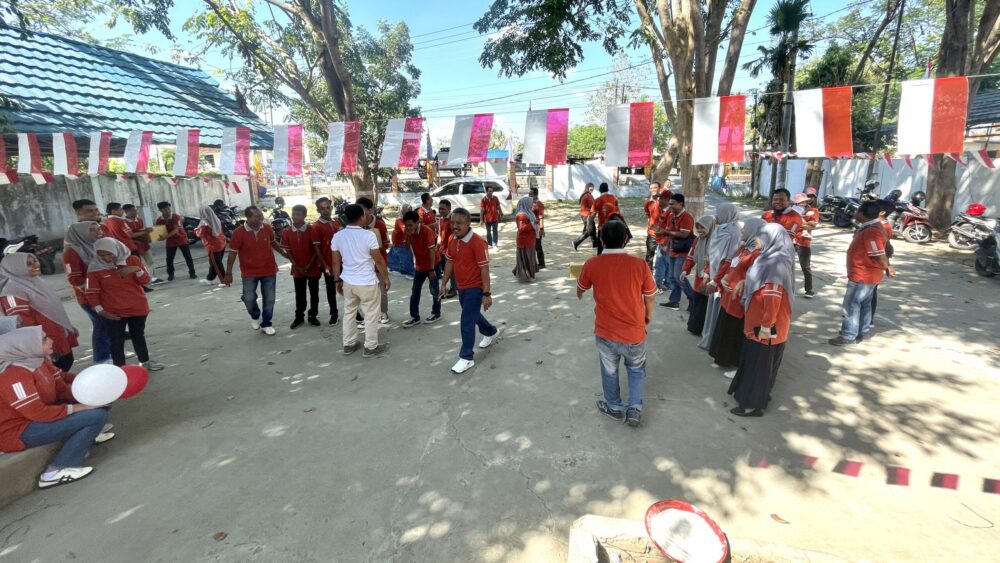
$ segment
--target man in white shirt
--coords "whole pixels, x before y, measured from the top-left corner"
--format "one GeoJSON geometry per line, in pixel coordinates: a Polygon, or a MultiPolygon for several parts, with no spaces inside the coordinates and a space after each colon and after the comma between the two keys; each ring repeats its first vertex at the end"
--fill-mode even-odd
{"type": "MultiPolygon", "coordinates": [[[[373,232],[364,228],[365,213],[361,205],[353,204],[346,207],[345,214],[348,227],[336,233],[331,241],[332,259],[331,269],[336,280],[337,291],[345,298],[345,319],[353,319],[360,308],[364,317],[365,342],[363,356],[367,358],[382,355],[388,348],[388,344],[379,344],[378,339],[381,291],[389,292],[390,285],[386,262],[382,258],[377,237],[373,232]],[[384,285],[380,291],[379,273],[384,285]]],[[[344,355],[350,355],[358,349],[358,326],[352,322],[344,322],[343,327],[344,355]]]]}

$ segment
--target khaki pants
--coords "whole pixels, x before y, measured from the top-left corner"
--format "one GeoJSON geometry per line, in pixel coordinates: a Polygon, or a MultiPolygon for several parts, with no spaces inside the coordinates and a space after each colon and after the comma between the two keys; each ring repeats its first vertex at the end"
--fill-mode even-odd
{"type": "Polygon", "coordinates": [[[382,290],[379,285],[357,286],[344,283],[343,288],[345,307],[343,327],[343,346],[349,346],[357,342],[358,334],[358,329],[354,320],[359,308],[365,320],[365,338],[364,345],[366,349],[375,349],[378,345],[378,336],[382,290]]]}

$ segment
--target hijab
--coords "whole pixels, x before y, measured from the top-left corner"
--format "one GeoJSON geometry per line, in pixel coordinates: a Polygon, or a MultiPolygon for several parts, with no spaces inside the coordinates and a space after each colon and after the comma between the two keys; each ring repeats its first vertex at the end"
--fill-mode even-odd
{"type": "Polygon", "coordinates": [[[715,277],[723,261],[733,257],[740,243],[740,228],[737,220],[739,212],[738,207],[734,204],[727,202],[717,206],[715,217],[715,224],[709,246],[709,273],[711,277],[715,277]]]}
{"type": "Polygon", "coordinates": [[[0,314],[0,336],[16,329],[20,327],[20,318],[16,316],[7,316],[1,313],[0,314]]]}
{"type": "Polygon", "coordinates": [[[209,227],[212,231],[212,234],[216,236],[224,234],[221,223],[217,215],[211,207],[207,205],[202,205],[199,209],[200,222],[199,227],[204,225],[209,227]]]}
{"type": "Polygon", "coordinates": [[[33,326],[13,330],[4,334],[0,335],[0,372],[4,371],[13,366],[18,366],[33,371],[37,370],[46,360],[43,348],[44,333],[41,326],[33,326]]]}
{"type": "Polygon", "coordinates": [[[757,217],[750,217],[743,222],[742,233],[745,248],[749,251],[752,251],[756,249],[756,243],[755,239],[762,228],[767,224],[764,220],[757,217]]]}
{"type": "Polygon", "coordinates": [[[791,306],[795,290],[794,285],[794,264],[796,255],[791,237],[781,224],[769,223],[760,229],[757,235],[760,240],[760,254],[748,271],[744,286],[742,299],[744,307],[748,307],[750,300],[755,293],[766,284],[771,283],[779,285],[784,289],[791,306]]]}
{"type": "Polygon", "coordinates": [[[72,248],[78,255],[85,264],[89,264],[95,257],[94,244],[95,240],[92,236],[90,231],[93,225],[99,225],[99,223],[92,221],[83,221],[71,224],[67,231],[64,241],[64,247],[72,248]]]}
{"type": "Polygon", "coordinates": [[[60,298],[52,288],[40,276],[33,276],[29,273],[28,264],[29,254],[18,252],[4,257],[0,264],[0,297],[9,296],[27,299],[33,309],[45,317],[61,326],[69,332],[76,332],[63,306],[60,298]]]}
{"type": "Polygon", "coordinates": [[[537,223],[537,219],[532,209],[533,201],[531,197],[525,196],[519,200],[517,208],[515,212],[515,216],[518,214],[523,213],[527,216],[534,230],[537,238],[539,235],[539,229],[537,223]]]}
{"type": "Polygon", "coordinates": [[[702,226],[707,232],[705,236],[699,236],[694,249],[694,256],[695,262],[694,271],[696,276],[700,276],[709,260],[709,248],[711,241],[712,233],[715,223],[715,217],[711,215],[705,215],[698,219],[696,225],[702,226]]]}
{"type": "Polygon", "coordinates": [[[119,266],[125,266],[127,258],[131,255],[131,251],[121,242],[113,238],[107,237],[98,240],[94,245],[95,251],[105,251],[110,252],[115,255],[115,259],[112,263],[105,262],[97,255],[89,266],[89,271],[96,271],[114,269],[119,266]]]}

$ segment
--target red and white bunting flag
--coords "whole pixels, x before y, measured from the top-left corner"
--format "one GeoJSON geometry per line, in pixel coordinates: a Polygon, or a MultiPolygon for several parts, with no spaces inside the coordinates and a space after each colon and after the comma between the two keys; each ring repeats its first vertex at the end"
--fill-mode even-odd
{"type": "Polygon", "coordinates": [[[968,167],[968,162],[963,159],[962,153],[957,152],[947,153],[948,158],[954,161],[960,165],[964,167],[968,167]]]}
{"type": "Polygon", "coordinates": [[[295,124],[291,125],[274,125],[274,142],[272,164],[272,174],[276,176],[298,176],[302,174],[303,147],[302,142],[302,125],[295,124]]]}
{"type": "Polygon", "coordinates": [[[925,159],[927,160],[928,166],[930,170],[938,170],[938,166],[936,160],[935,155],[931,154],[926,154],[925,159]]]}
{"type": "Polygon", "coordinates": [[[537,164],[556,165],[565,164],[567,159],[568,129],[569,108],[531,111],[527,113],[525,129],[525,137],[522,162],[526,164],[537,164]]]}
{"type": "Polygon", "coordinates": [[[972,156],[984,167],[990,169],[995,169],[996,167],[993,158],[989,155],[988,151],[980,149],[982,150],[971,151],[972,156]]]}
{"type": "Polygon", "coordinates": [[[772,153],[772,157],[777,161],[779,161],[785,158],[785,154],[779,151],[772,153]]]}
{"type": "Polygon", "coordinates": [[[837,157],[853,155],[852,129],[851,125],[852,87],[836,87],[793,92],[795,117],[795,126],[797,154],[807,158],[820,157],[837,157]]]}
{"type": "Polygon", "coordinates": [[[884,152],[883,155],[883,160],[887,163],[890,168],[893,168],[892,158],[889,152],[884,152]]]}
{"type": "Polygon", "coordinates": [[[493,113],[485,114],[464,115],[456,116],[447,165],[463,165],[467,163],[486,162],[493,122],[493,113]]]}
{"type": "Polygon", "coordinates": [[[720,97],[701,98],[694,100],[694,111],[691,164],[697,165],[736,162],[741,159],[745,146],[745,131],[746,101],[745,96],[724,96],[720,97]]]}
{"type": "Polygon", "coordinates": [[[108,170],[108,163],[110,152],[110,144],[113,132],[107,131],[95,132],[90,134],[90,142],[88,156],[88,169],[87,173],[90,175],[105,174],[108,170]]]}
{"type": "Polygon", "coordinates": [[[42,174],[40,151],[36,133],[18,133],[18,161],[17,172],[20,174],[42,174]]]}
{"type": "Polygon", "coordinates": [[[0,134],[0,185],[5,185],[11,183],[11,181],[8,175],[7,164],[6,165],[7,159],[6,146],[2,134],[0,134]]]}
{"type": "Polygon", "coordinates": [[[52,133],[53,155],[53,174],[58,175],[71,176],[75,177],[79,174],[78,161],[77,145],[72,133],[68,132],[52,133]]]}
{"type": "Polygon", "coordinates": [[[636,102],[628,104],[614,105],[608,109],[607,118],[605,164],[609,166],[646,166],[652,163],[652,150],[654,111],[654,102],[636,102]]]}
{"type": "Polygon", "coordinates": [[[423,129],[423,118],[415,117],[390,119],[387,126],[379,162],[379,166],[385,168],[411,168],[416,166],[419,158],[421,146],[421,140],[423,129]]]}
{"type": "Polygon", "coordinates": [[[235,179],[231,182],[233,190],[238,194],[242,193],[242,191],[239,186],[239,185],[235,179]]]}
{"type": "Polygon", "coordinates": [[[360,143],[361,125],[359,121],[331,122],[328,128],[328,142],[326,155],[324,161],[324,173],[329,174],[335,174],[339,173],[346,174],[357,172],[358,168],[358,158],[360,143]]]}
{"type": "Polygon", "coordinates": [[[910,155],[903,155],[903,159],[905,163],[909,169],[913,170],[912,160],[910,155]]]}
{"type": "Polygon", "coordinates": [[[198,175],[199,169],[199,151],[200,129],[183,128],[177,130],[176,136],[175,155],[172,172],[174,177],[189,176],[194,176],[198,175]]]}
{"type": "Polygon", "coordinates": [[[223,128],[219,166],[220,173],[227,175],[248,175],[250,170],[249,160],[250,154],[250,129],[242,127],[223,128]]]}
{"type": "Polygon", "coordinates": [[[859,159],[866,160],[874,160],[874,155],[870,153],[865,152],[861,152],[859,153],[855,153],[855,157],[859,159]]]}
{"type": "Polygon", "coordinates": [[[126,171],[128,173],[145,174],[148,170],[149,153],[152,137],[152,131],[143,131],[135,130],[131,131],[126,146],[124,156],[126,171]]]}
{"type": "Polygon", "coordinates": [[[965,76],[921,80],[903,81],[899,111],[899,115],[905,117],[899,120],[897,133],[899,154],[943,154],[963,152],[968,98],[968,81],[965,76]]]}

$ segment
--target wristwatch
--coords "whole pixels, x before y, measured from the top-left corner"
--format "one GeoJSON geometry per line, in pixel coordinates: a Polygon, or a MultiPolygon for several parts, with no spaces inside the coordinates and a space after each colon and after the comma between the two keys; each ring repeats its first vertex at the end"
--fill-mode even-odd
{"type": "Polygon", "coordinates": [[[491,297],[491,292],[483,292],[483,296],[486,297],[491,297]]]}

